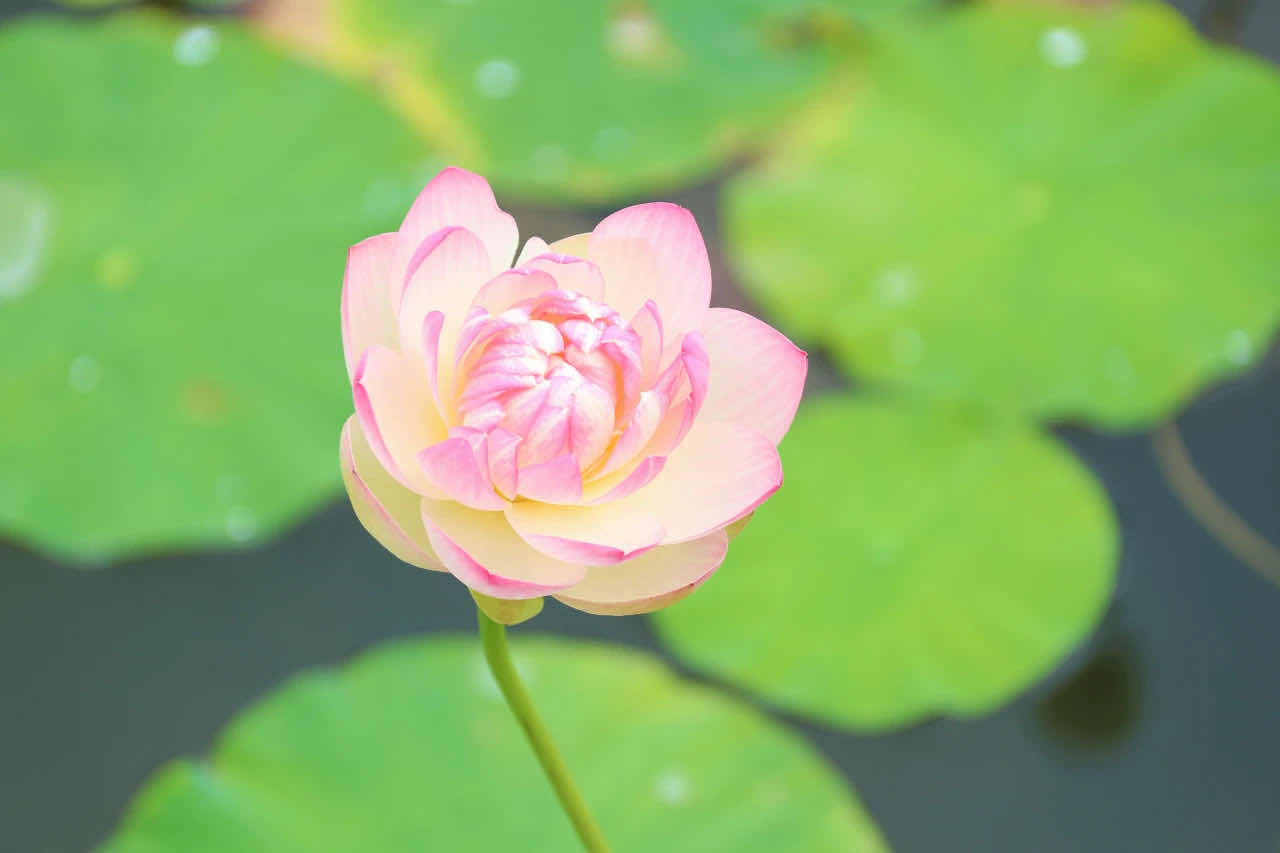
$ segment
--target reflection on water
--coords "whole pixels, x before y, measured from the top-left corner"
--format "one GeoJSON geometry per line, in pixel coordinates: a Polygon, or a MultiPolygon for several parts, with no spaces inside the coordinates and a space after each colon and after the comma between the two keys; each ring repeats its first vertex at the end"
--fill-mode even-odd
{"type": "Polygon", "coordinates": [[[1072,748],[1095,750],[1108,748],[1123,741],[1134,733],[1142,715],[1142,688],[1138,654],[1133,642],[1125,635],[1109,639],[1075,675],[1045,698],[1036,709],[1036,719],[1053,738],[1072,748]]]}

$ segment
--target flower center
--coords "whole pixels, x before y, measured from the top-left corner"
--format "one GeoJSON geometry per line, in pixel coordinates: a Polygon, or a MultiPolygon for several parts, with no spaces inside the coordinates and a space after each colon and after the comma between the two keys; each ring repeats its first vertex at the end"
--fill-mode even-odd
{"type": "Polygon", "coordinates": [[[461,331],[457,411],[463,426],[486,433],[499,428],[519,438],[517,465],[522,468],[572,454],[581,470],[593,464],[615,438],[615,427],[633,401],[640,360],[640,338],[613,309],[570,290],[556,289],[517,303],[496,315],[477,307],[461,331]]]}

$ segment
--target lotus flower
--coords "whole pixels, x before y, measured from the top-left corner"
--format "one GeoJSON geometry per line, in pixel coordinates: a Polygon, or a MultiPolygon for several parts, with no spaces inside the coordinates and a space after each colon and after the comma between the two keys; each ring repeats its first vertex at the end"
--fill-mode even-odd
{"type": "Polygon", "coordinates": [[[548,594],[573,607],[595,613],[626,614],[655,610],[688,595],[720,566],[730,542],[726,528],[745,518],[780,487],[783,473],[776,447],[794,417],[807,371],[806,355],[772,327],[735,309],[709,308],[711,273],[704,242],[690,212],[670,203],[641,204],[612,213],[591,232],[548,243],[531,237],[512,266],[518,239],[516,222],[498,206],[485,179],[454,167],[437,174],[412,205],[398,232],[375,235],[350,248],[342,295],[342,333],[355,411],[341,432],[341,466],[351,502],[360,521],[386,549],[414,566],[448,571],[482,597],[534,600],[548,594]]]}

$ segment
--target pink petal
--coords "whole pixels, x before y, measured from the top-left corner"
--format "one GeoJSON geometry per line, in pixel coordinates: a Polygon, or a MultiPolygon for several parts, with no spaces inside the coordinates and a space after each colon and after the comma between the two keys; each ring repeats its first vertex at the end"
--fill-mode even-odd
{"type": "Polygon", "coordinates": [[[596,506],[560,506],[529,501],[516,501],[506,511],[507,519],[519,536],[539,551],[561,560],[588,565],[610,565],[636,556],[656,546],[663,540],[664,529],[654,515],[619,510],[620,501],[596,506]]]}
{"type": "Polygon", "coordinates": [[[421,507],[424,526],[433,547],[448,570],[472,589],[492,597],[512,599],[532,598],[572,586],[585,578],[586,568],[557,560],[535,550],[514,533],[502,513],[477,511],[455,503],[424,500],[421,507]]]}
{"type": "Polygon", "coordinates": [[[717,307],[709,310],[703,329],[710,364],[709,387],[701,418],[732,422],[752,427],[777,444],[789,428],[800,400],[807,372],[807,355],[782,334],[760,320],[737,310],[717,307]]]}
{"type": "Polygon", "coordinates": [[[551,275],[533,268],[524,267],[519,269],[509,270],[499,274],[484,285],[475,296],[472,305],[482,307],[492,314],[499,314],[518,302],[535,298],[548,290],[554,290],[557,285],[555,280],[551,275]]]}
{"type": "Polygon", "coordinates": [[[517,488],[520,495],[531,500],[554,504],[576,504],[582,500],[582,479],[577,460],[572,454],[567,453],[544,462],[519,469],[517,488]]]}
{"type": "Polygon", "coordinates": [[[641,451],[648,446],[661,425],[666,414],[664,398],[658,391],[643,391],[629,421],[614,445],[606,462],[599,472],[600,476],[608,475],[622,468],[634,460],[641,451]]]}
{"type": "Polygon", "coordinates": [[[353,415],[346,422],[341,433],[340,454],[342,476],[356,516],[368,532],[385,548],[402,561],[421,568],[443,571],[444,567],[434,552],[422,524],[420,509],[421,498],[405,488],[385,471],[375,456],[360,427],[357,417],[353,415]]]}
{"type": "Polygon", "coordinates": [[[651,388],[662,368],[663,342],[663,326],[656,304],[651,300],[646,300],[644,304],[637,312],[629,325],[641,339],[641,351],[642,371],[639,388],[651,388]]]}
{"type": "Polygon", "coordinates": [[[349,378],[354,378],[356,364],[366,349],[376,344],[392,347],[396,345],[396,324],[394,308],[391,298],[397,236],[394,232],[368,238],[349,249],[341,296],[341,323],[345,357],[349,378]]]}
{"type": "Polygon", "coordinates": [[[517,462],[517,451],[522,438],[500,428],[495,428],[487,434],[487,458],[490,478],[496,490],[509,500],[514,500],[517,494],[518,485],[517,462]]]}
{"type": "MultiPolygon", "coordinates": [[[[666,458],[662,456],[651,456],[643,459],[620,480],[611,486],[606,492],[590,499],[591,503],[604,503],[620,499],[643,487],[653,480],[662,470],[665,465],[666,458]]],[[[593,486],[600,485],[593,482],[593,486]]]]}
{"type": "Polygon", "coordinates": [[[679,354],[658,379],[653,389],[667,402],[663,417],[645,448],[645,452],[654,455],[667,455],[678,447],[694,424],[706,395],[709,378],[708,357],[703,347],[700,333],[688,333],[682,341],[679,354]]]}
{"type": "Polygon", "coordinates": [[[423,475],[416,462],[417,456],[422,449],[443,439],[448,434],[432,402],[427,382],[420,365],[415,359],[376,344],[367,350],[357,365],[353,379],[353,399],[361,427],[377,459],[387,471],[406,487],[418,494],[440,496],[423,475]]]}
{"type": "Polygon", "coordinates": [[[508,503],[496,493],[489,477],[487,460],[480,459],[475,446],[465,438],[455,436],[423,449],[418,456],[418,462],[424,475],[437,491],[468,507],[480,510],[502,510],[508,503]]]}
{"type": "Polygon", "coordinates": [[[699,419],[680,445],[669,457],[660,475],[644,487],[616,501],[583,508],[588,512],[609,508],[621,515],[657,519],[665,529],[664,545],[696,539],[727,525],[750,512],[777,490],[782,481],[782,467],[773,441],[750,428],[726,422],[709,422],[699,419]]]}
{"type": "Polygon", "coordinates": [[[625,317],[634,315],[650,298],[657,304],[667,335],[674,337],[701,328],[711,295],[711,271],[705,245],[693,215],[683,208],[670,203],[649,203],[626,208],[611,215],[599,223],[591,234],[587,256],[601,268],[606,282],[606,301],[625,317]]]}
{"type": "Polygon", "coordinates": [[[556,598],[573,608],[600,615],[626,615],[651,612],[679,601],[707,580],[721,564],[727,552],[728,538],[723,531],[717,531],[705,537],[676,545],[661,546],[620,564],[589,569],[586,578],[575,586],[556,594],[556,598]]]}
{"type": "Polygon", "coordinates": [[[605,283],[599,267],[590,261],[574,256],[552,253],[544,253],[522,264],[523,269],[538,270],[551,275],[559,288],[575,292],[597,302],[603,301],[605,296],[605,283]]]}
{"type": "Polygon", "coordinates": [[[406,269],[410,258],[421,242],[431,234],[445,227],[458,226],[472,231],[483,244],[494,271],[509,268],[518,242],[518,231],[515,219],[499,208],[491,188],[484,178],[456,167],[449,167],[437,174],[420,193],[408,212],[400,228],[401,269],[406,269]]]}
{"type": "Polygon", "coordinates": [[[430,312],[437,311],[444,317],[437,341],[438,352],[436,363],[437,383],[445,397],[452,388],[454,349],[459,331],[466,320],[471,302],[481,288],[490,279],[491,267],[483,246],[475,235],[463,228],[449,228],[435,234],[423,243],[422,250],[410,262],[407,282],[398,310],[398,320],[402,350],[416,354],[425,361],[423,333],[424,321],[430,312]]]}
{"type": "Polygon", "coordinates": [[[709,381],[709,358],[701,332],[695,331],[685,335],[681,345],[680,359],[683,363],[690,383],[691,417],[697,418],[701,410],[708,391],[709,381]]]}

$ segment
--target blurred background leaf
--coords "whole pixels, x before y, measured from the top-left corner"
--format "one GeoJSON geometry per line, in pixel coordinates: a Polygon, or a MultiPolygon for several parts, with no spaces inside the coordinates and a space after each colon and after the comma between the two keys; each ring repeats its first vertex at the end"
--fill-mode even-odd
{"type": "Polygon", "coordinates": [[[349,85],[280,56],[230,21],[186,25],[151,13],[92,20],[29,18],[0,30],[0,80],[39,79],[39,86],[0,86],[0,221],[20,223],[0,246],[0,398],[8,402],[0,439],[0,523],[11,535],[67,560],[98,563],[135,553],[256,541],[315,508],[337,491],[336,434],[351,404],[338,341],[337,303],[346,246],[369,234],[394,228],[422,181],[423,146],[386,109],[349,85]]]}
{"type": "Polygon", "coordinates": [[[1046,673],[1094,628],[1110,596],[1118,550],[1116,525],[1101,487],[1067,450],[1032,428],[958,412],[830,397],[804,404],[781,448],[787,481],[734,542],[725,565],[696,595],[655,615],[660,636],[679,657],[699,669],[748,688],[780,707],[838,725],[871,730],[900,726],[943,711],[966,716],[990,711],[1046,673]]]}
{"type": "Polygon", "coordinates": [[[603,3],[592,0],[538,4],[509,0],[422,3],[417,0],[276,0],[253,11],[265,27],[291,43],[308,47],[338,65],[371,76],[429,140],[440,144],[453,160],[487,175],[498,189],[528,198],[594,202],[673,189],[724,167],[733,157],[759,149],[784,120],[822,85],[831,60],[829,41],[844,36],[858,20],[921,4],[924,0],[858,0],[836,4],[798,0],[733,0],[710,3],[658,0],[603,3]]]}
{"type": "Polygon", "coordinates": [[[1047,419],[1080,418],[1114,429],[1147,425],[1167,415],[1207,383],[1250,365],[1264,352],[1280,318],[1280,155],[1280,78],[1261,61],[1202,43],[1174,11],[1154,2],[1083,7],[1029,3],[973,6],[878,27],[848,91],[828,100],[827,112],[768,162],[730,182],[726,200],[730,251],[752,293],[794,334],[823,342],[841,364],[860,378],[931,397],[976,400],[1009,412],[1047,419]]]}
{"type": "MultiPolygon", "coordinates": [[[[297,678],[239,717],[223,734],[209,763],[180,760],[161,769],[139,795],[104,852],[125,853],[156,851],[480,850],[559,851],[578,846],[473,639],[438,638],[384,647],[341,669],[297,678]]],[[[877,851],[885,849],[876,829],[838,775],[793,735],[741,704],[675,678],[658,660],[633,650],[561,640],[520,638],[515,645],[517,665],[616,851],[877,851]]]]}

